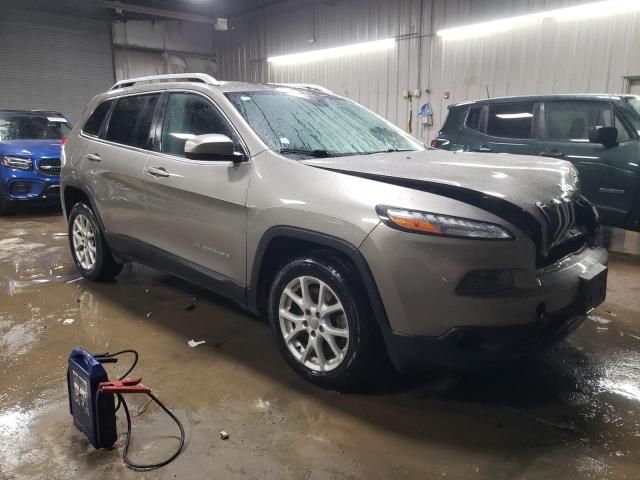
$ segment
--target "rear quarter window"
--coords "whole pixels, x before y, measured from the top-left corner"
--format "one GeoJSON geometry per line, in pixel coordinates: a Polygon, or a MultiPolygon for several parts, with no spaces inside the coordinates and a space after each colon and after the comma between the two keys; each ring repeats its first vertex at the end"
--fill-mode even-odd
{"type": "Polygon", "coordinates": [[[93,112],[89,117],[83,126],[82,131],[86,134],[94,136],[98,136],[100,132],[102,126],[107,114],[113,102],[112,100],[108,100],[103,102],[97,106],[93,112]]]}
{"type": "Polygon", "coordinates": [[[150,148],[150,131],[156,107],[160,94],[147,94],[126,97],[118,99],[109,120],[109,124],[106,135],[106,140],[121,144],[144,149],[150,148]]]}
{"type": "Polygon", "coordinates": [[[465,120],[466,113],[466,109],[462,107],[453,107],[449,109],[447,116],[443,125],[441,129],[441,133],[452,135],[456,134],[460,131],[465,120]]]}
{"type": "Polygon", "coordinates": [[[466,128],[476,131],[480,131],[482,122],[481,123],[482,117],[483,107],[471,107],[468,111],[466,118],[465,124],[466,128]]]}

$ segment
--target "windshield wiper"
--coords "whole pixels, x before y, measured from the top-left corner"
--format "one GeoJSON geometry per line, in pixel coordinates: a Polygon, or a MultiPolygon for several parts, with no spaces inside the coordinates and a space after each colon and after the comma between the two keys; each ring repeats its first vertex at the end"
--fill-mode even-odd
{"type": "Polygon", "coordinates": [[[372,151],[360,153],[363,155],[369,155],[385,153],[405,152],[412,151],[417,151],[413,149],[388,148],[390,149],[378,151],[372,151]]]}
{"type": "Polygon", "coordinates": [[[406,149],[396,148],[391,148],[386,150],[383,152],[379,152],[382,153],[387,153],[400,152],[415,151],[414,149],[404,148],[406,149]]]}
{"type": "Polygon", "coordinates": [[[278,153],[285,154],[295,154],[306,155],[318,158],[324,158],[332,156],[332,154],[326,150],[317,149],[315,150],[298,149],[288,148],[283,148],[278,153]]]}

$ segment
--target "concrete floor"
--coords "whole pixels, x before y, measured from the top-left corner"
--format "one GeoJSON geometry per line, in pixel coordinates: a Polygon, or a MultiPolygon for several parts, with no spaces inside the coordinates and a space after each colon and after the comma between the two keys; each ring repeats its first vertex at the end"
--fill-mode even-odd
{"type": "MultiPolygon", "coordinates": [[[[266,324],[223,300],[196,287],[138,265],[128,266],[115,283],[95,284],[78,278],[68,252],[65,224],[59,214],[40,211],[0,219],[0,479],[225,478],[323,479],[328,478],[410,478],[545,479],[554,478],[625,479],[640,478],[640,260],[627,257],[612,257],[608,299],[568,341],[535,362],[514,370],[462,376],[434,374],[411,380],[396,380],[386,392],[364,395],[341,395],[316,388],[298,378],[278,355],[266,324]],[[94,450],[73,426],[68,410],[65,382],[66,359],[71,349],[79,344],[94,352],[136,348],[142,356],[136,372],[183,419],[189,440],[183,455],[163,470],[141,474],[126,469],[121,462],[122,435],[113,450],[94,450]],[[191,349],[188,340],[206,340],[205,344],[191,349]],[[231,435],[225,442],[218,437],[223,428],[231,435]],[[184,310],[198,296],[195,310],[184,310]]],[[[131,400],[135,426],[132,456],[141,461],[157,459],[175,446],[174,428],[155,406],[138,416],[142,400],[131,400]]],[[[124,433],[123,415],[119,414],[119,432],[124,433]]]]}

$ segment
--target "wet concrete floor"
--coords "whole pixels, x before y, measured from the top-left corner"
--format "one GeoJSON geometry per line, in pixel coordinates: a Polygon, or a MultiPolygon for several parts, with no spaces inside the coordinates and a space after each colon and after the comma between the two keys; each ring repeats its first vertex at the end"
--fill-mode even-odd
{"type": "MultiPolygon", "coordinates": [[[[266,324],[224,300],[187,283],[138,265],[128,266],[115,283],[97,284],[79,280],[69,255],[63,219],[57,212],[37,211],[0,219],[0,479],[225,478],[321,479],[332,478],[597,479],[640,479],[640,259],[612,257],[608,299],[569,340],[538,360],[511,370],[470,375],[430,374],[414,379],[393,381],[387,390],[361,395],[340,395],[310,386],[292,372],[277,353],[266,324]],[[93,352],[135,348],[142,356],[136,372],[183,421],[188,437],[185,453],[165,469],[140,474],[124,468],[120,456],[126,426],[121,412],[118,421],[120,437],[114,450],[94,450],[73,426],[68,410],[65,382],[66,360],[71,349],[79,344],[93,352]],[[190,339],[207,342],[193,348],[187,344],[190,339]],[[228,440],[219,439],[221,429],[229,432],[228,440]],[[194,309],[186,308],[197,298],[194,309]]],[[[158,460],[176,445],[175,428],[155,405],[144,410],[143,398],[130,400],[136,426],[130,454],[139,461],[158,460]]],[[[113,375],[124,370],[126,361],[112,369],[113,375]]]]}

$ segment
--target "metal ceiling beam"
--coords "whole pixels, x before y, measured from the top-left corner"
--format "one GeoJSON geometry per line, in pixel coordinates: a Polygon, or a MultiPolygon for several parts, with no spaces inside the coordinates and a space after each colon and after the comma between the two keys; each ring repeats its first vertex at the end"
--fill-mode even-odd
{"type": "Polygon", "coordinates": [[[193,22],[210,24],[212,25],[216,23],[216,19],[201,15],[185,13],[174,11],[129,4],[117,1],[102,0],[100,3],[103,7],[111,9],[125,11],[153,16],[193,22]]]}

